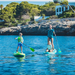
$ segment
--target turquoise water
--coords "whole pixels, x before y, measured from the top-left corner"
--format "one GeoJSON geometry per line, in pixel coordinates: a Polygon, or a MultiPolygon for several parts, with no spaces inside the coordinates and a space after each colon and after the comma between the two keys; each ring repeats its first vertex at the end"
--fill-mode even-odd
{"type": "MultiPolygon", "coordinates": [[[[29,3],[39,5],[43,5],[48,2],[50,1],[28,1],[29,3]]],[[[12,2],[22,3],[21,2],[23,1],[0,1],[0,5],[1,3],[4,7],[8,4],[12,2]]],[[[74,5],[75,7],[75,2],[69,2],[69,5],[74,5]]]]}
{"type": "MultiPolygon", "coordinates": [[[[62,53],[61,55],[57,54],[51,56],[44,54],[45,50],[47,46],[47,36],[23,36],[24,39],[24,43],[31,47],[35,49],[35,52],[32,52],[30,49],[23,45],[23,51],[26,55],[26,57],[21,59],[17,59],[17,58],[13,56],[13,54],[17,47],[17,40],[13,39],[17,37],[18,36],[10,35],[11,36],[5,35],[7,36],[3,35],[5,36],[0,36],[0,75],[75,75],[75,44],[74,40],[75,42],[75,37],[73,36],[57,36],[58,41],[61,51],[62,49],[62,53]]],[[[54,39],[54,44],[56,49],[58,49],[56,39],[55,41],[55,36],[54,39]]]]}

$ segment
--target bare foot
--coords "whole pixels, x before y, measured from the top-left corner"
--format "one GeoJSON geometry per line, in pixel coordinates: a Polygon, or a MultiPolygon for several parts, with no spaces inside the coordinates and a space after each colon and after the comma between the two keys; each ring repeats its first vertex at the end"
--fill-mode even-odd
{"type": "Polygon", "coordinates": [[[48,49],[45,51],[48,52],[48,49]]]}
{"type": "Polygon", "coordinates": [[[16,54],[18,52],[16,49],[16,54]]]}
{"type": "Polygon", "coordinates": [[[50,51],[51,52],[53,52],[52,48],[50,51]]]}
{"type": "Polygon", "coordinates": [[[23,53],[22,51],[21,53],[23,53]]]}

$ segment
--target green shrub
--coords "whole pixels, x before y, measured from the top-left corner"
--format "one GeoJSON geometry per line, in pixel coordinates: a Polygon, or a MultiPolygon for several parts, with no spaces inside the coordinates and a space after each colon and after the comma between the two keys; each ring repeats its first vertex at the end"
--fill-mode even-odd
{"type": "Polygon", "coordinates": [[[28,22],[31,20],[29,19],[24,20],[27,22],[28,22]]]}
{"type": "Polygon", "coordinates": [[[47,20],[51,19],[49,18],[49,17],[45,19],[47,20]]]}
{"type": "Polygon", "coordinates": [[[11,21],[12,23],[16,23],[16,22],[15,18],[12,18],[11,21]]]}
{"type": "Polygon", "coordinates": [[[4,23],[4,26],[9,26],[11,24],[9,23],[4,23]]]}
{"type": "Polygon", "coordinates": [[[17,23],[12,23],[12,26],[17,26],[17,23]]]}

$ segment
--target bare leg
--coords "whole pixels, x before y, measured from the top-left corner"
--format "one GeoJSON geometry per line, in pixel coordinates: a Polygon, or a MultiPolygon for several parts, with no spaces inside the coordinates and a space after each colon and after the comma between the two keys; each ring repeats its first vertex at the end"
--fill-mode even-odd
{"type": "Polygon", "coordinates": [[[48,52],[48,48],[47,47],[46,52],[48,52]]]}
{"type": "MultiPolygon", "coordinates": [[[[49,46],[49,41],[50,39],[48,37],[48,44],[49,46]]],[[[47,47],[46,52],[48,52],[48,48],[47,47]]]]}
{"type": "Polygon", "coordinates": [[[21,48],[21,53],[23,53],[22,50],[22,45],[21,48]]]}
{"type": "Polygon", "coordinates": [[[16,53],[17,52],[18,52],[19,47],[18,45],[16,53]]]}
{"type": "Polygon", "coordinates": [[[52,48],[50,51],[51,52],[53,52],[52,48]]]}
{"type": "Polygon", "coordinates": [[[52,49],[54,49],[53,40],[53,38],[51,38],[52,49]]]}
{"type": "Polygon", "coordinates": [[[50,39],[49,37],[48,40],[48,44],[49,46],[50,39]]]}

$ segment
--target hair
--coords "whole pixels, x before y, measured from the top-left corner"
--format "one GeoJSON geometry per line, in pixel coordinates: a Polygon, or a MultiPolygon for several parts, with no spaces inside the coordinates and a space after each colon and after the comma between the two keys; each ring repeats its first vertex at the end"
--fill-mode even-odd
{"type": "Polygon", "coordinates": [[[52,26],[51,23],[50,26],[52,26]]]}
{"type": "Polygon", "coordinates": [[[21,33],[19,33],[19,35],[24,35],[21,33]]]}
{"type": "Polygon", "coordinates": [[[49,28],[52,28],[52,25],[50,23],[49,28]]]}

